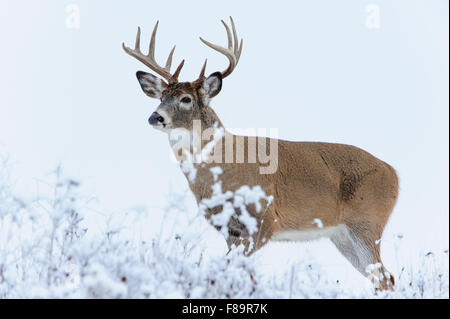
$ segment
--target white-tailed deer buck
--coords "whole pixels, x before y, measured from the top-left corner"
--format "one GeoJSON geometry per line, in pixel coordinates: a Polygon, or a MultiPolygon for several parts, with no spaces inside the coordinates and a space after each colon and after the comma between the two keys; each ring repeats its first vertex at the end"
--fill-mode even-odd
{"type": "Polygon", "coordinates": [[[180,157],[179,149],[175,150],[192,191],[199,205],[205,208],[206,218],[220,231],[226,230],[227,242],[230,248],[234,245],[244,244],[246,254],[251,254],[270,240],[303,241],[325,236],[329,238],[357,270],[374,281],[380,289],[391,289],[394,284],[394,279],[382,264],[380,256],[380,241],[383,231],[396,202],[398,194],[398,180],[395,170],[389,165],[357,147],[346,145],[316,142],[296,142],[234,135],[224,129],[221,121],[210,106],[210,101],[221,91],[222,80],[232,73],[239,61],[242,49],[242,41],[238,41],[235,26],[231,18],[232,31],[223,20],[228,37],[228,47],[224,48],[201,39],[203,43],[227,57],[230,64],[224,72],[216,72],[205,78],[206,61],[201,70],[199,78],[192,82],[178,82],[179,73],[184,63],[184,59],[173,74],[169,72],[175,47],[170,53],[164,68],[159,66],[154,58],[155,38],[158,22],[153,30],[148,56],[140,52],[140,28],[137,33],[135,50],[122,46],[127,53],[143,63],[164,79],[139,71],[137,77],[144,93],[153,98],[160,99],[161,103],[149,119],[150,126],[170,134],[176,130],[188,132],[190,136],[199,137],[195,130],[196,123],[206,130],[211,129],[224,134],[213,134],[211,141],[201,139],[195,143],[182,144],[180,157]],[[267,174],[260,173],[262,168],[268,165],[257,160],[252,148],[258,144],[258,150],[277,147],[276,169],[267,174]],[[243,193],[244,187],[255,190],[257,186],[267,197],[261,196],[259,202],[243,200],[237,204],[232,194],[243,193]],[[209,151],[214,140],[215,161],[192,161],[190,169],[186,169],[186,154],[197,155],[209,151]],[[231,207],[235,212],[228,216],[226,225],[217,224],[217,217],[231,207]],[[254,218],[256,231],[249,230],[247,219],[242,218],[244,212],[254,218]],[[369,273],[370,269],[378,270],[376,279],[369,273]],[[211,200],[215,195],[219,200],[211,200]],[[220,183],[216,180],[220,174],[220,183]]]}

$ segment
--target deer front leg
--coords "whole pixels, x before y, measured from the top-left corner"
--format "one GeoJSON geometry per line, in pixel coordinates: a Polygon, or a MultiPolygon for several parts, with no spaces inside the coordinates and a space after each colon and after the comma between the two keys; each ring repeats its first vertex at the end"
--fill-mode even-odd
{"type": "MultiPolygon", "coordinates": [[[[239,221],[237,214],[239,210],[235,210],[235,216],[231,216],[231,217],[227,225],[228,232],[225,236],[228,248],[227,256],[231,251],[232,249],[237,247],[244,246],[244,255],[248,255],[252,249],[251,243],[253,240],[250,236],[245,225],[239,221]]],[[[221,227],[215,227],[220,231],[221,227]]]]}
{"type": "Polygon", "coordinates": [[[240,237],[229,237],[227,240],[228,249],[227,256],[233,249],[234,248],[240,247],[242,244],[244,247],[244,255],[247,256],[251,255],[253,252],[253,250],[250,250],[250,243],[249,239],[240,237]]]}
{"type": "Polygon", "coordinates": [[[270,210],[269,201],[265,198],[257,202],[243,198],[233,198],[229,198],[224,204],[209,208],[206,212],[206,217],[215,228],[224,235],[229,249],[227,255],[234,247],[244,246],[244,253],[247,257],[266,244],[272,236],[273,231],[272,226],[272,220],[270,210]],[[244,203],[248,201],[251,203],[244,203]]]}
{"type": "Polygon", "coordinates": [[[272,220],[269,218],[271,214],[265,214],[265,215],[254,217],[257,223],[257,231],[250,235],[245,225],[235,219],[235,218],[231,220],[228,226],[228,233],[227,244],[229,249],[227,255],[229,254],[234,247],[244,246],[244,255],[249,256],[261,248],[268,243],[271,238],[273,233],[272,228],[272,220]]]}

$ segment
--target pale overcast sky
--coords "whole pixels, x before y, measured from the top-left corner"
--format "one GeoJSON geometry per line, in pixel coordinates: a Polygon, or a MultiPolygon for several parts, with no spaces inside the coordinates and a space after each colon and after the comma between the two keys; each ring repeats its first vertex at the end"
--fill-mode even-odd
{"type": "Polygon", "coordinates": [[[167,137],[147,124],[147,120],[159,102],[143,95],[134,73],[147,68],[121,51],[121,42],[133,46],[137,27],[142,26],[145,49],[155,21],[160,20],[156,50],[157,59],[163,63],[172,45],[177,44],[173,63],[187,59],[180,80],[192,80],[197,77],[204,59],[208,58],[208,74],[223,69],[228,61],[198,41],[198,36],[225,45],[226,35],[220,20],[233,16],[240,37],[244,38],[244,48],[237,70],[224,81],[222,92],[213,100],[212,105],[226,126],[232,128],[278,128],[280,138],[301,141],[321,141],[353,144],[366,150],[395,167],[400,177],[400,197],[385,234],[388,243],[394,234],[403,233],[413,249],[448,248],[449,200],[449,91],[448,0],[361,1],[138,1],[0,1],[0,89],[0,152],[11,156],[17,190],[30,194],[36,190],[36,178],[45,179],[45,174],[61,163],[69,175],[78,178],[83,184],[83,191],[98,198],[97,209],[114,212],[136,206],[146,207],[154,214],[156,223],[160,220],[170,187],[183,190],[188,186],[179,168],[170,161],[167,137]],[[67,19],[72,9],[71,4],[80,12],[79,28],[67,19]],[[371,3],[379,12],[379,21],[367,20],[371,3]]]}

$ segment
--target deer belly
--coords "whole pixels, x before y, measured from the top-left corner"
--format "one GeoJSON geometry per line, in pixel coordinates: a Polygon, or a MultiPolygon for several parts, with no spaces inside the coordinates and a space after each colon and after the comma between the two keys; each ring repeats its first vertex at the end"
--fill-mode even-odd
{"type": "Polygon", "coordinates": [[[298,230],[283,230],[276,232],[272,238],[272,240],[277,241],[310,241],[325,237],[329,237],[333,235],[338,233],[341,226],[335,226],[331,227],[317,228],[298,230]]]}

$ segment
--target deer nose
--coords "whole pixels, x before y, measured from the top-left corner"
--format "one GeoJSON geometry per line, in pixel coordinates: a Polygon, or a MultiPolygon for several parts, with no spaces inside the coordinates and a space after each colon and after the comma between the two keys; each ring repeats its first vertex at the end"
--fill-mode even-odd
{"type": "Polygon", "coordinates": [[[155,125],[159,123],[163,123],[164,122],[164,118],[159,114],[157,112],[153,112],[149,119],[149,124],[151,125],[155,125]]]}

